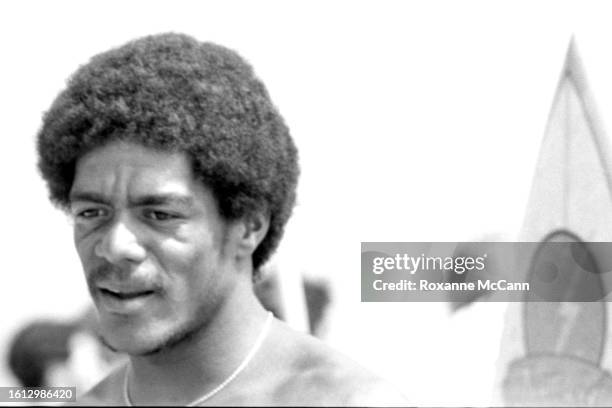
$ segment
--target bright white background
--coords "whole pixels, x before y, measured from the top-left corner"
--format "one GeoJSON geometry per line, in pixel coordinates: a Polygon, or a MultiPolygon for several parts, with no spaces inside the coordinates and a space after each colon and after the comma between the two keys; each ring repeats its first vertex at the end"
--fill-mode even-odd
{"type": "MultiPolygon", "coordinates": [[[[42,116],[70,73],[92,55],[142,35],[175,30],[234,48],[252,63],[290,127],[301,154],[302,175],[299,188],[299,201],[281,250],[295,270],[332,279],[335,298],[328,335],[329,342],[391,380],[417,403],[462,404],[488,403],[503,316],[498,305],[488,304],[485,312],[451,316],[444,304],[360,304],[360,241],[437,241],[478,239],[489,233],[512,240],[519,230],[548,113],[570,37],[574,34],[604,127],[612,123],[612,26],[605,2],[377,1],[300,2],[262,1],[187,2],[175,1],[27,2],[0,5],[0,142],[2,282],[0,286],[0,353],[4,353],[11,334],[32,316],[71,317],[81,313],[88,300],[80,266],[72,247],[69,221],[48,203],[45,190],[35,168],[34,138],[42,116]]],[[[0,386],[13,384],[4,366],[0,363],[0,386]]]]}

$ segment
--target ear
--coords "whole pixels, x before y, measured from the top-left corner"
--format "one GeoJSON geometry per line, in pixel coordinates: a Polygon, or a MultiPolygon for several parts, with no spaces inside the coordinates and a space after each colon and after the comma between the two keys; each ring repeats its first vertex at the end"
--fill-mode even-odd
{"type": "Polygon", "coordinates": [[[237,251],[239,257],[246,257],[250,258],[266,235],[268,231],[270,222],[270,215],[266,212],[260,211],[246,216],[239,222],[241,226],[237,231],[239,235],[237,238],[237,251]]]}

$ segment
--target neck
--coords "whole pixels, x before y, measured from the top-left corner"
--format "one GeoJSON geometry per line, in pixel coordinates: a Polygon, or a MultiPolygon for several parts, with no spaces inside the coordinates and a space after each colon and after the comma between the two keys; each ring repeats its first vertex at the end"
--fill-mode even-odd
{"type": "Polygon", "coordinates": [[[189,338],[167,350],[163,350],[153,355],[131,357],[131,369],[129,373],[129,392],[132,402],[141,405],[166,403],[172,405],[186,405],[222,383],[241,363],[252,348],[261,332],[267,315],[252,291],[251,286],[244,285],[235,287],[235,292],[220,307],[209,321],[189,338]]]}

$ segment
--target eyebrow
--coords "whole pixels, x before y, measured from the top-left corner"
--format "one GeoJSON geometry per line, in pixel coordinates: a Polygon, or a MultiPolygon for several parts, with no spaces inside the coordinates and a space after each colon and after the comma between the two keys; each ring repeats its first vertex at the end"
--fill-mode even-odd
{"type": "Polygon", "coordinates": [[[101,203],[105,204],[109,204],[109,200],[99,193],[83,191],[78,191],[76,192],[71,192],[69,195],[69,200],[71,203],[77,201],[85,201],[101,203]]]}
{"type": "MultiPolygon", "coordinates": [[[[193,197],[183,195],[168,193],[170,194],[148,194],[140,196],[130,200],[130,206],[144,206],[167,205],[177,205],[185,207],[189,207],[193,205],[193,197]]],[[[110,205],[111,201],[99,193],[84,191],[77,191],[70,194],[69,197],[70,202],[81,201],[85,201],[105,204],[110,205]]]]}
{"type": "Polygon", "coordinates": [[[141,206],[170,205],[177,205],[185,207],[190,207],[193,203],[193,199],[191,196],[187,196],[175,194],[151,194],[140,196],[130,201],[130,205],[141,206]]]}

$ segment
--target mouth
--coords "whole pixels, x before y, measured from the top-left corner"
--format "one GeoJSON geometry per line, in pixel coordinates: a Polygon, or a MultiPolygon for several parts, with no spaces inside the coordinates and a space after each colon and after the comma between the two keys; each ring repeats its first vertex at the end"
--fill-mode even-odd
{"type": "Polygon", "coordinates": [[[100,292],[104,295],[120,300],[129,300],[151,295],[155,293],[153,290],[133,291],[117,291],[109,289],[104,288],[100,288],[100,292]]]}
{"type": "Polygon", "coordinates": [[[104,287],[98,287],[97,306],[114,315],[127,315],[140,314],[151,308],[155,304],[157,292],[154,290],[128,289],[124,290],[115,288],[111,289],[104,287]]]}

